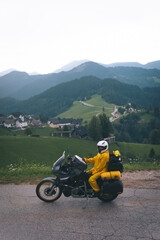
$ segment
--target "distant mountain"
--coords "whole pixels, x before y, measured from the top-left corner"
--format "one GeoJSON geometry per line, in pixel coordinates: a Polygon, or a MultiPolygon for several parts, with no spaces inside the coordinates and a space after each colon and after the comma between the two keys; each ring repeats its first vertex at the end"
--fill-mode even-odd
{"type": "MultiPolygon", "coordinates": [[[[160,71],[160,60],[156,60],[158,61],[153,61],[146,64],[141,64],[137,62],[118,62],[109,64],[97,63],[105,67],[137,67],[149,69],[154,69],[152,68],[159,69],[160,71]]],[[[91,61],[84,59],[86,60],[79,60],[73,61],[69,63],[54,71],[53,73],[59,73],[63,71],[69,71],[76,67],[77,67],[82,64],[86,62],[90,62],[91,61]]],[[[5,75],[13,71],[18,71],[14,69],[8,69],[8,70],[1,72],[0,73],[0,77],[5,75]]],[[[40,75],[40,74],[36,72],[31,72],[33,73],[27,73],[30,75],[40,75]]]]}
{"type": "Polygon", "coordinates": [[[32,72],[27,74],[31,75],[41,75],[39,73],[35,72],[32,72]]]}
{"type": "Polygon", "coordinates": [[[160,70],[156,69],[148,69],[137,67],[122,67],[124,66],[116,67],[105,67],[100,64],[93,62],[86,62],[81,64],[69,71],[64,71],[57,73],[53,73],[42,75],[33,75],[31,76],[26,73],[20,72],[12,72],[0,78],[0,97],[12,97],[18,99],[27,99],[31,97],[39,94],[50,88],[59,84],[65,82],[80,78],[86,76],[94,76],[102,79],[107,78],[111,78],[116,79],[122,82],[138,86],[142,88],[147,87],[153,87],[160,86],[160,70]]]}
{"type": "Polygon", "coordinates": [[[120,62],[109,64],[102,64],[103,66],[108,67],[136,67],[148,69],[159,69],[160,71],[160,60],[158,60],[156,61],[150,62],[146,64],[141,64],[137,62],[120,62]]]}
{"type": "Polygon", "coordinates": [[[101,79],[90,76],[87,77],[83,77],[79,79],[60,84],[40,94],[29,99],[24,101],[20,101],[10,98],[6,98],[0,99],[0,113],[4,114],[8,114],[12,112],[22,112],[25,114],[42,114],[51,117],[56,116],[61,113],[62,113],[72,106],[73,102],[77,100],[82,100],[91,98],[92,95],[99,94],[107,102],[119,105],[123,105],[129,102],[146,107],[151,103],[154,107],[160,105],[160,88],[150,88],[142,89],[136,86],[131,85],[120,82],[114,79],[101,79]]]}
{"type": "Polygon", "coordinates": [[[81,60],[77,61],[73,61],[65,65],[59,69],[55,70],[54,73],[58,73],[64,71],[69,71],[78,66],[82,64],[83,63],[88,62],[88,60],[81,60]]]}
{"type": "Polygon", "coordinates": [[[0,72],[0,77],[5,75],[13,71],[17,71],[14,69],[7,69],[7,70],[0,72]]]}
{"type": "Polygon", "coordinates": [[[32,83],[31,82],[31,79],[29,75],[28,74],[24,72],[13,71],[1,77],[0,78],[0,95],[1,99],[3,97],[12,96],[13,93],[16,92],[28,84],[32,83]]]}
{"type": "Polygon", "coordinates": [[[145,68],[150,69],[159,69],[160,71],[160,60],[156,61],[150,62],[144,65],[145,68]]]}
{"type": "Polygon", "coordinates": [[[141,64],[137,62],[116,62],[118,63],[106,64],[102,64],[103,66],[108,67],[139,67],[143,68],[144,65],[141,64]]]}
{"type": "MultiPolygon", "coordinates": [[[[146,64],[142,64],[137,62],[118,62],[109,64],[97,63],[105,67],[137,67],[149,69],[154,69],[152,68],[159,69],[160,71],[160,60],[158,60],[156,61],[150,62],[146,64]]],[[[68,64],[65,65],[59,69],[58,69],[53,73],[58,73],[62,71],[69,71],[73,69],[86,62],[92,62],[88,60],[80,60],[78,61],[73,61],[68,64]]]]}

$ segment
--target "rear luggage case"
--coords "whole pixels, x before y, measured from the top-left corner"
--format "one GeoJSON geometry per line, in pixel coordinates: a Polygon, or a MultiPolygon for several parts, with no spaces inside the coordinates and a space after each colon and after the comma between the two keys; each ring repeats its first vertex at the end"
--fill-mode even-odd
{"type": "Polygon", "coordinates": [[[103,194],[112,194],[110,195],[121,194],[123,191],[123,184],[121,180],[105,180],[103,183],[103,194]]]}

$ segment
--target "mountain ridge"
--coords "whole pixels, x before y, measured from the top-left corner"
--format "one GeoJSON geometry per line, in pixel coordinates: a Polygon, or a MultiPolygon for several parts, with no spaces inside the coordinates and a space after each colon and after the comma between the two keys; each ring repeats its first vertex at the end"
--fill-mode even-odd
{"type": "Polygon", "coordinates": [[[150,104],[153,104],[154,107],[160,103],[160,97],[159,93],[160,91],[160,87],[154,88],[150,88],[142,89],[137,86],[130,85],[111,78],[106,79],[102,79],[91,76],[87,76],[89,77],[84,77],[64,83],[62,83],[56,86],[51,88],[40,94],[23,101],[7,98],[0,99],[0,108],[2,114],[7,114],[13,112],[22,112],[25,114],[34,114],[45,115],[51,117],[56,116],[61,113],[65,111],[72,106],[73,102],[86,99],[90,99],[94,94],[99,94],[106,102],[118,105],[124,105],[129,102],[146,107],[150,104]]]}
{"type": "MultiPolygon", "coordinates": [[[[108,64],[103,63],[99,62],[96,62],[99,64],[106,67],[124,66],[135,67],[139,67],[149,69],[155,68],[156,69],[160,69],[160,60],[155,60],[157,61],[152,61],[145,64],[142,64],[138,62],[116,62],[108,64]]],[[[47,74],[56,73],[58,73],[64,71],[69,71],[85,62],[95,62],[90,60],[85,59],[83,60],[75,60],[66,64],[50,73],[45,73],[47,74]]],[[[0,77],[5,75],[13,71],[23,72],[18,70],[11,68],[4,71],[0,72],[0,77]]],[[[25,72],[29,75],[46,75],[44,74],[42,74],[35,72],[30,72],[32,73],[25,72]]]]}
{"type": "Polygon", "coordinates": [[[117,62],[109,64],[102,64],[103,66],[108,67],[121,67],[119,66],[126,67],[138,67],[148,69],[159,69],[160,71],[160,60],[156,60],[156,61],[149,62],[145,64],[142,64],[138,62],[117,62]]]}
{"type": "Polygon", "coordinates": [[[138,67],[105,67],[95,62],[89,62],[83,63],[76,67],[68,71],[64,71],[57,73],[52,73],[41,75],[30,75],[26,73],[22,72],[15,71],[8,74],[0,78],[0,97],[12,97],[18,99],[27,99],[33,96],[37,95],[50,88],[63,82],[70,81],[74,79],[78,79],[85,76],[94,76],[102,79],[107,78],[111,78],[116,79],[122,82],[138,86],[142,88],[145,87],[153,87],[160,86],[160,70],[156,69],[146,69],[138,67]],[[17,72],[17,77],[14,76],[17,72]]]}

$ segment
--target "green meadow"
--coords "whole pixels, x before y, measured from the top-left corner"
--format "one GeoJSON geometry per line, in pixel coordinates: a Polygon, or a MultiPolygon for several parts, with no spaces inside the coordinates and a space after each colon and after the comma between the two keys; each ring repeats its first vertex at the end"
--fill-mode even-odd
{"type": "MultiPolygon", "coordinates": [[[[0,128],[0,136],[26,136],[25,130],[19,130],[9,129],[1,127],[0,128]]],[[[52,131],[53,131],[53,129],[49,127],[45,126],[47,127],[35,128],[30,128],[32,133],[32,135],[48,136],[50,136],[52,131]]]]}
{"type": "MultiPolygon", "coordinates": [[[[44,137],[10,136],[0,136],[0,183],[19,182],[31,182],[31,183],[37,179],[43,178],[48,176],[52,176],[51,169],[52,165],[62,154],[65,149],[66,155],[68,154],[72,155],[76,154],[82,157],[91,157],[97,154],[97,150],[96,143],[98,142],[93,141],[78,139],[71,138],[53,137],[44,137]]],[[[120,143],[111,144],[109,148],[110,150],[114,150],[118,149],[122,154],[124,166],[125,171],[139,170],[143,170],[160,169],[160,158],[156,156],[160,156],[160,145],[139,144],[129,143],[124,143],[120,143]],[[149,154],[153,147],[156,157],[149,158],[149,154]]]]}
{"type": "Polygon", "coordinates": [[[89,122],[92,117],[96,115],[101,114],[102,112],[106,114],[107,117],[110,117],[112,112],[113,112],[116,105],[105,102],[100,95],[93,95],[91,99],[86,101],[85,102],[85,103],[93,105],[94,107],[83,105],[81,102],[77,101],[74,102],[72,107],[70,107],[67,111],[63,113],[58,115],[57,117],[64,118],[73,118],[77,119],[78,118],[82,118],[83,120],[83,122],[89,122]]]}

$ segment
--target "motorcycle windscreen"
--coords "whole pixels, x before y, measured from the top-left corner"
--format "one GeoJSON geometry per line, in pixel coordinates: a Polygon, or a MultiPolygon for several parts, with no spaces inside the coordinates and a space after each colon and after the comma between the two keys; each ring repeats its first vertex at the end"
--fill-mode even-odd
{"type": "Polygon", "coordinates": [[[53,171],[56,167],[61,165],[65,158],[65,154],[63,152],[63,154],[53,165],[52,169],[53,171]]]}

